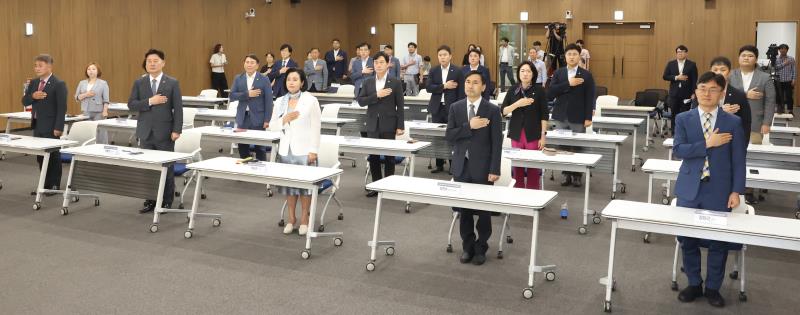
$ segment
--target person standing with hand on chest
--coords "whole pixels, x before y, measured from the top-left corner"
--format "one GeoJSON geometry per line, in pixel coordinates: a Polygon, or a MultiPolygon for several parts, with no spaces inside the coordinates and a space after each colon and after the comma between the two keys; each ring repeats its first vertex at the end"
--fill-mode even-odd
{"type": "MultiPolygon", "coordinates": [[[[244,73],[240,74],[234,79],[234,83],[231,89],[229,100],[239,102],[236,115],[236,121],[237,131],[252,130],[264,130],[269,128],[269,121],[271,117],[273,108],[272,90],[269,79],[265,76],[258,72],[259,60],[255,54],[249,54],[243,60],[244,73]]],[[[238,146],[239,156],[243,159],[251,156],[250,145],[241,143],[238,146]]],[[[266,147],[257,145],[253,147],[255,148],[256,159],[260,161],[266,161],[266,147]]]]}
{"type": "MultiPolygon", "coordinates": [[[[439,62],[439,66],[430,69],[428,81],[426,89],[431,95],[427,108],[428,112],[431,116],[431,121],[435,123],[447,123],[451,105],[459,100],[464,99],[464,76],[461,70],[456,66],[451,63],[452,54],[449,46],[443,45],[437,49],[437,55],[439,62]]],[[[431,173],[439,173],[444,171],[444,159],[436,158],[436,168],[431,171],[431,173]]]]}

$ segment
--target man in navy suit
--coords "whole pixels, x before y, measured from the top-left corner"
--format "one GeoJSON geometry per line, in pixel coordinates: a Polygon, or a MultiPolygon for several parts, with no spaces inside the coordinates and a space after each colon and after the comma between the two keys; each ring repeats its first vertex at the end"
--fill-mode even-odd
{"type": "MultiPolygon", "coordinates": [[[[481,95],[485,88],[482,73],[477,71],[468,73],[464,82],[464,87],[467,97],[452,104],[448,110],[448,123],[445,138],[453,147],[452,173],[455,181],[460,182],[491,185],[499,179],[503,138],[502,131],[502,120],[499,107],[493,104],[487,99],[483,99],[481,95]]],[[[488,241],[492,233],[491,220],[491,212],[461,208],[453,210],[461,211],[460,220],[460,233],[463,243],[463,253],[459,260],[463,263],[472,262],[476,265],[482,265],[486,260],[486,253],[488,249],[488,241]],[[474,215],[478,216],[477,226],[474,225],[474,215]],[[476,237],[475,231],[476,227],[478,232],[476,237]]]]}
{"type": "MultiPolygon", "coordinates": [[[[430,69],[426,89],[431,95],[427,109],[434,123],[448,123],[449,109],[451,105],[465,97],[463,85],[464,83],[464,76],[458,67],[451,63],[451,50],[449,46],[443,45],[437,50],[437,54],[440,65],[434,68],[430,69]]],[[[443,171],[444,159],[436,159],[436,167],[431,173],[438,173],[443,171]]]]}
{"type": "MultiPolygon", "coordinates": [[[[565,59],[568,66],[559,68],[554,73],[547,93],[549,99],[555,99],[555,104],[552,111],[552,117],[555,129],[568,129],[578,133],[583,133],[592,123],[592,118],[596,100],[595,84],[591,72],[579,66],[581,60],[580,56],[581,48],[575,44],[569,44],[565,49],[565,59]]],[[[581,187],[582,173],[570,172],[562,172],[564,177],[561,186],[567,186],[571,184],[576,187],[581,187]]],[[[578,147],[571,149],[577,151],[578,147]]]]}
{"type": "Polygon", "coordinates": [[[328,68],[329,78],[328,87],[331,82],[339,82],[345,78],[346,78],[347,64],[347,53],[343,50],[340,49],[341,45],[340,41],[337,39],[332,39],[332,49],[326,53],[324,58],[328,68]]]}
{"type": "Polygon", "coordinates": [[[690,109],[689,100],[694,92],[697,79],[698,72],[696,64],[692,61],[688,59],[688,48],[682,44],[675,48],[676,55],[676,59],[669,61],[663,73],[663,80],[670,82],[668,102],[672,113],[672,119],[671,124],[674,134],[675,118],[679,113],[690,109]]]}
{"type": "MultiPolygon", "coordinates": [[[[270,80],[265,76],[258,72],[260,62],[258,58],[255,54],[249,54],[244,59],[243,64],[245,72],[236,76],[229,95],[229,101],[239,101],[236,116],[236,121],[237,131],[243,131],[247,129],[254,130],[263,130],[268,129],[273,107],[272,90],[270,84],[270,80]]],[[[250,145],[239,143],[238,147],[240,158],[251,157],[250,145]]],[[[256,159],[262,161],[266,161],[266,148],[263,146],[255,146],[256,159]]]]}
{"type": "Polygon", "coordinates": [[[486,99],[490,99],[491,94],[494,90],[494,87],[491,81],[490,71],[484,66],[480,65],[480,58],[482,53],[476,49],[468,51],[468,64],[461,68],[462,72],[465,75],[472,71],[476,71],[481,72],[483,80],[486,84],[486,88],[481,96],[486,99]]]}
{"type": "MultiPolygon", "coordinates": [[[[34,131],[32,136],[37,137],[59,139],[64,129],[67,104],[67,87],[64,81],[57,78],[52,72],[53,57],[46,54],[41,54],[34,59],[34,71],[37,77],[29,82],[21,102],[25,106],[32,106],[32,117],[31,126],[34,131]]],[[[59,190],[62,173],[60,151],[53,151],[49,158],[44,185],[45,189],[59,190]]],[[[43,156],[37,156],[37,161],[41,170],[43,162],[43,156]]],[[[48,191],[48,195],[53,193],[48,191]]]]}
{"type": "Polygon", "coordinates": [[[280,48],[280,54],[282,58],[277,65],[273,66],[272,71],[269,75],[270,80],[274,80],[273,93],[276,98],[280,97],[287,93],[284,83],[287,71],[292,68],[298,68],[298,65],[291,57],[293,49],[291,45],[287,44],[283,44],[280,48]]]}
{"type": "MultiPolygon", "coordinates": [[[[700,76],[695,93],[699,103],[698,107],[680,114],[676,118],[673,153],[675,157],[682,160],[676,186],[677,206],[725,212],[729,212],[738,206],[745,187],[745,152],[744,137],[740,118],[719,108],[719,101],[726,85],[725,77],[711,72],[707,72],[700,76]]],[[[690,284],[678,294],[678,299],[683,302],[692,302],[698,297],[705,296],[711,306],[724,307],[724,300],[718,291],[724,279],[728,248],[732,245],[726,242],[678,236],[682,248],[684,271],[690,284]],[[702,288],[700,243],[708,244],[707,273],[704,292],[702,288]]]]}
{"type": "Polygon", "coordinates": [[[357,50],[358,58],[354,59],[351,65],[352,70],[350,75],[354,86],[354,96],[358,96],[362,85],[365,80],[370,77],[374,77],[374,69],[373,60],[369,55],[371,46],[365,42],[357,45],[357,50]]]}
{"type": "Polygon", "coordinates": [[[392,45],[385,45],[384,49],[384,53],[389,57],[388,69],[388,73],[392,78],[401,79],[400,72],[401,74],[401,65],[399,59],[394,56],[394,50],[392,45]]]}

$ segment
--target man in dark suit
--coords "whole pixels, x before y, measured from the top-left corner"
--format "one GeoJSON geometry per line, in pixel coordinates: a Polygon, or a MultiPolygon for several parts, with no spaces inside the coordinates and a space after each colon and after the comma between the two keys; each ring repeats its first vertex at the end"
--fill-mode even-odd
{"type": "Polygon", "coordinates": [[[345,51],[340,49],[342,45],[338,39],[332,39],[332,49],[326,53],[324,58],[328,68],[329,78],[328,87],[331,82],[337,82],[339,83],[346,78],[347,66],[348,59],[345,51]]]}
{"type": "MultiPolygon", "coordinates": [[[[581,48],[575,44],[569,44],[565,50],[566,67],[558,68],[554,73],[548,91],[548,99],[555,99],[552,115],[555,129],[568,129],[578,133],[583,133],[592,123],[592,118],[596,100],[595,84],[592,74],[587,70],[579,67],[581,48]]],[[[576,187],[581,187],[582,173],[570,172],[561,172],[564,176],[561,185],[566,186],[571,184],[576,187]]],[[[576,152],[579,148],[573,148],[576,152]]]]}
{"type": "Polygon", "coordinates": [[[694,92],[698,74],[697,65],[692,61],[687,59],[688,55],[688,48],[682,44],[676,47],[676,59],[668,62],[663,73],[663,80],[670,82],[668,101],[672,114],[671,121],[671,125],[674,134],[675,117],[682,112],[690,109],[690,100],[694,92]]]}
{"type": "MultiPolygon", "coordinates": [[[[745,141],[745,147],[749,146],[751,120],[752,121],[750,105],[746,95],[743,91],[731,86],[728,80],[731,73],[731,62],[727,57],[719,56],[711,60],[710,67],[710,71],[723,76],[728,83],[720,99],[720,106],[722,110],[730,114],[734,114],[739,117],[742,123],[745,141]]],[[[692,102],[692,108],[696,108],[698,104],[696,97],[692,102]]]]}
{"type": "MultiPolygon", "coordinates": [[[[129,110],[137,112],[137,122],[136,135],[139,139],[141,149],[146,149],[168,151],[174,151],[174,142],[179,138],[182,131],[183,117],[182,97],[178,80],[162,73],[165,63],[165,53],[159,50],[150,49],[145,55],[146,70],[148,74],[138,79],[134,82],[128,102],[129,110]]],[[[174,177],[172,165],[168,169],[163,196],[162,208],[170,208],[173,200],[174,192],[174,177]]],[[[145,213],[153,211],[156,206],[155,200],[147,200],[144,207],[139,213],[145,213]]]]}
{"type": "Polygon", "coordinates": [[[292,68],[298,68],[299,66],[291,57],[293,50],[292,46],[288,44],[283,44],[280,48],[280,54],[282,58],[272,69],[272,72],[268,75],[271,80],[274,80],[273,93],[276,98],[280,97],[287,93],[284,82],[286,77],[286,71],[292,68]]]}
{"type": "MultiPolygon", "coordinates": [[[[46,54],[41,54],[34,59],[34,71],[37,78],[30,81],[22,99],[23,106],[32,106],[32,119],[33,137],[52,138],[56,139],[61,136],[64,129],[64,124],[67,105],[67,89],[66,84],[55,76],[52,72],[53,58],[46,54]]],[[[51,153],[48,163],[44,185],[45,189],[59,190],[62,172],[60,152],[56,151],[51,153]]],[[[37,156],[37,161],[41,170],[43,162],[43,156],[37,156]]],[[[49,191],[48,196],[53,194],[49,191]]]]}
{"type": "MultiPolygon", "coordinates": [[[[455,102],[464,98],[464,77],[459,68],[451,63],[451,50],[449,46],[443,45],[437,50],[437,54],[440,65],[430,69],[426,89],[431,95],[427,109],[434,123],[448,123],[449,107],[455,102]]],[[[436,159],[436,167],[431,173],[438,173],[443,171],[444,159],[436,159]]]]}
{"type": "MultiPolygon", "coordinates": [[[[250,54],[245,57],[243,64],[245,72],[236,76],[228,98],[231,102],[238,101],[236,120],[237,131],[242,131],[246,129],[255,130],[264,130],[268,128],[272,113],[273,106],[272,91],[270,84],[270,80],[265,76],[258,72],[259,60],[255,54],[250,54]]],[[[245,144],[239,143],[238,148],[240,158],[246,158],[251,156],[250,144],[245,144]]],[[[266,161],[266,147],[257,145],[253,147],[255,148],[256,159],[260,161],[266,161]]]]}
{"type": "MultiPolygon", "coordinates": [[[[404,95],[401,80],[388,74],[390,56],[380,51],[373,56],[373,61],[376,75],[365,80],[357,99],[360,106],[367,106],[366,132],[368,138],[387,139],[395,139],[396,135],[402,135],[404,131],[404,95]]],[[[373,182],[379,180],[384,176],[388,177],[394,174],[395,168],[395,160],[393,156],[384,156],[385,173],[381,174],[381,157],[377,155],[370,155],[368,159],[373,182]]],[[[377,191],[368,191],[367,197],[377,197],[377,191]]]]}
{"type": "MultiPolygon", "coordinates": [[[[699,104],[698,108],[679,114],[676,118],[673,153],[675,157],[683,160],[675,187],[677,206],[725,212],[729,212],[740,204],[740,194],[744,192],[745,184],[745,147],[742,126],[739,118],[720,109],[719,101],[726,83],[722,75],[706,72],[697,81],[696,95],[699,104]]],[[[692,302],[698,297],[705,296],[711,306],[724,307],[724,300],[719,292],[725,275],[727,252],[731,244],[725,242],[678,236],[683,253],[683,265],[689,284],[677,297],[681,302],[692,302]],[[702,288],[700,242],[707,243],[708,247],[705,293],[702,288]]]]}
{"type": "MultiPolygon", "coordinates": [[[[499,107],[493,104],[488,100],[481,97],[485,87],[481,72],[473,71],[466,75],[464,87],[467,97],[452,104],[449,108],[449,116],[445,138],[453,147],[452,173],[456,182],[473,183],[491,185],[499,179],[503,138],[502,131],[502,120],[499,107]]],[[[459,260],[463,263],[467,263],[471,261],[476,265],[482,265],[486,260],[486,252],[488,248],[488,241],[492,232],[490,212],[462,208],[453,210],[461,211],[460,220],[460,233],[463,243],[463,253],[459,260]],[[475,226],[473,215],[478,215],[478,222],[475,226]],[[476,239],[475,229],[478,231],[476,239]]]]}
{"type": "Polygon", "coordinates": [[[389,57],[388,72],[390,76],[397,79],[401,79],[401,65],[399,59],[394,56],[394,50],[392,45],[385,45],[384,49],[384,53],[389,57]]]}
{"type": "Polygon", "coordinates": [[[357,97],[360,93],[360,89],[366,79],[370,77],[374,77],[374,68],[373,61],[369,54],[371,46],[365,42],[357,45],[357,50],[358,58],[354,59],[351,65],[352,70],[350,76],[353,82],[354,88],[354,96],[357,97]]]}

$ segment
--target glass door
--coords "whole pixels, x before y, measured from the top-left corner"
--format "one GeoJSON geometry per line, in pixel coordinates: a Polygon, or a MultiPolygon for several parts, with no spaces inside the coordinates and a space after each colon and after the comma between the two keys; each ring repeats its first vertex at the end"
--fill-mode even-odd
{"type": "Polygon", "coordinates": [[[495,55],[497,59],[492,61],[486,60],[487,67],[496,69],[495,73],[497,74],[494,81],[497,82],[497,87],[504,91],[516,81],[516,66],[525,58],[527,46],[526,39],[526,24],[497,24],[496,31],[495,55]],[[504,72],[505,78],[500,77],[501,72],[499,60],[500,51],[499,46],[502,38],[507,38],[509,41],[509,46],[513,47],[515,52],[513,60],[510,64],[512,66],[511,75],[513,79],[508,78],[508,74],[504,72]]]}

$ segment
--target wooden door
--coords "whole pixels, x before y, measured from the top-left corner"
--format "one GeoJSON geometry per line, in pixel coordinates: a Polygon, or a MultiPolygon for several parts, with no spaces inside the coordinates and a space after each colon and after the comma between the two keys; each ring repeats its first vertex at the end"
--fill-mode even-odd
{"type": "Polygon", "coordinates": [[[589,29],[585,30],[585,40],[587,49],[589,49],[591,56],[589,68],[597,86],[603,86],[607,87],[610,95],[615,95],[616,89],[617,66],[617,63],[621,61],[617,59],[617,49],[615,41],[615,32],[614,28],[602,27],[598,29],[589,29]]]}
{"type": "Polygon", "coordinates": [[[609,95],[614,95],[622,99],[634,99],[636,92],[649,88],[648,82],[660,74],[651,72],[651,61],[654,60],[653,43],[654,33],[653,28],[641,28],[639,23],[626,24],[600,23],[587,23],[584,31],[586,46],[591,53],[590,70],[598,86],[607,86],[609,95]]]}

